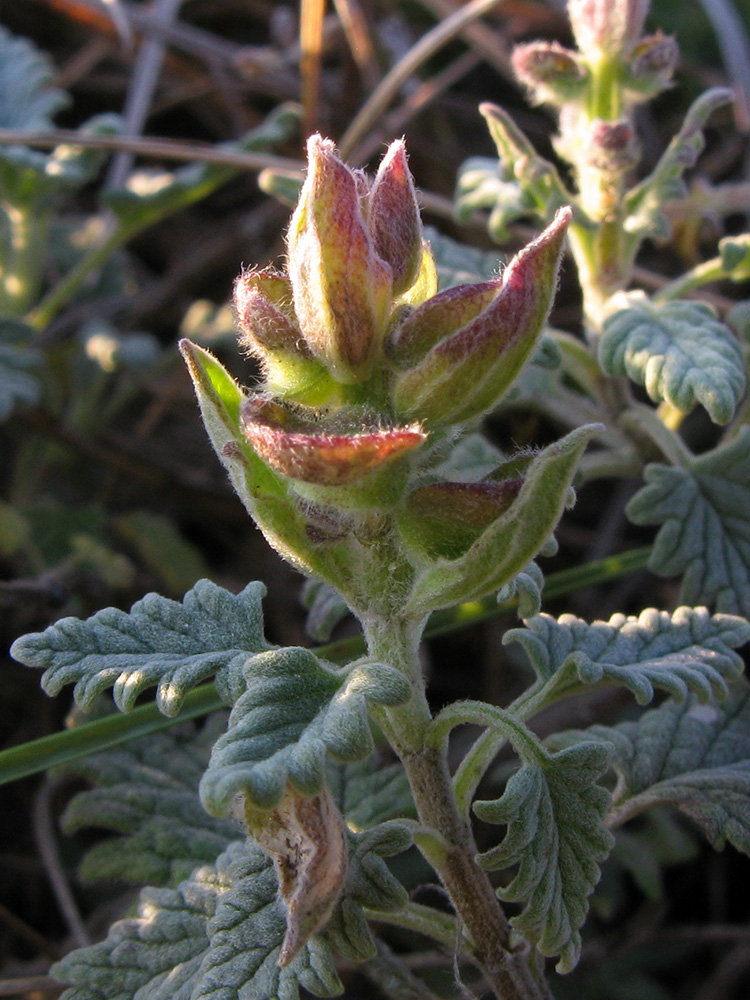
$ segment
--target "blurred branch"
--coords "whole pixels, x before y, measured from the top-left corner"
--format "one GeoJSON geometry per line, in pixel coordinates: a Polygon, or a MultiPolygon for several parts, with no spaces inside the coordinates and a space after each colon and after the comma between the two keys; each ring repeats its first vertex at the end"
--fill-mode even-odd
{"type": "Polygon", "coordinates": [[[140,137],[82,135],[75,130],[55,129],[42,132],[31,132],[18,129],[0,129],[0,145],[22,145],[34,148],[52,148],[62,145],[118,151],[122,150],[145,157],[186,162],[199,161],[226,165],[257,172],[265,169],[282,170],[301,170],[305,167],[301,161],[262,153],[235,151],[207,144],[165,139],[155,139],[140,137]]]}

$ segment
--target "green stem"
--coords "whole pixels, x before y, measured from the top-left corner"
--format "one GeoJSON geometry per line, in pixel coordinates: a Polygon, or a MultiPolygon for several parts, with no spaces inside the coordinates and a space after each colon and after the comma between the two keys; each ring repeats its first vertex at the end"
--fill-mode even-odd
{"type": "Polygon", "coordinates": [[[27,322],[38,330],[43,330],[78,291],[90,275],[101,267],[113,253],[131,237],[132,233],[122,227],[114,227],[102,240],[99,244],[86,253],[78,263],[44,298],[26,317],[27,322]]]}
{"type": "Polygon", "coordinates": [[[428,937],[452,950],[460,940],[460,929],[454,916],[437,911],[432,907],[409,901],[401,910],[384,912],[373,910],[365,910],[369,920],[413,931],[428,937]]]}
{"type": "Polygon", "coordinates": [[[665,302],[683,297],[689,292],[704,285],[725,279],[729,276],[722,266],[721,257],[717,257],[697,265],[676,279],[662,287],[653,297],[653,302],[665,302]]]}
{"type": "Polygon", "coordinates": [[[415,976],[399,957],[392,952],[384,942],[376,940],[377,955],[363,967],[364,974],[375,983],[381,993],[390,1000],[436,1000],[435,995],[422,980],[415,976]]]}
{"type": "Polygon", "coordinates": [[[402,761],[409,780],[420,821],[437,832],[447,844],[444,857],[432,859],[438,874],[450,896],[458,917],[468,932],[474,957],[498,1000],[548,1000],[548,990],[534,975],[526,958],[512,950],[510,925],[486,875],[475,862],[477,849],[469,823],[460,813],[454,796],[447,758],[447,740],[436,746],[428,738],[431,719],[417,654],[421,625],[392,618],[364,622],[369,655],[400,669],[412,682],[414,695],[406,705],[379,711],[378,720],[384,733],[402,761]]]}
{"type": "Polygon", "coordinates": [[[7,221],[9,238],[6,245],[7,256],[0,266],[0,311],[7,314],[22,315],[38,293],[48,234],[50,217],[48,212],[34,210],[34,206],[21,207],[5,203],[3,208],[7,221]]]}

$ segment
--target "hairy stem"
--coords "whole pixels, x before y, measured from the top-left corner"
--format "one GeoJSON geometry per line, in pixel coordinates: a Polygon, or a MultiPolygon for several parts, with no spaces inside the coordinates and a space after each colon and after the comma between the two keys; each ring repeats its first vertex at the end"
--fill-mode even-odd
{"type": "Polygon", "coordinates": [[[414,686],[414,695],[408,704],[379,713],[379,723],[404,765],[421,822],[437,831],[444,839],[447,849],[431,860],[472,943],[473,955],[498,1000],[548,1000],[550,995],[545,985],[536,978],[525,955],[513,949],[509,924],[487,876],[476,863],[477,849],[470,825],[457,806],[447,759],[447,740],[437,747],[429,745],[427,738],[431,715],[426,700],[417,655],[421,626],[391,618],[367,622],[365,628],[370,655],[402,670],[414,686]]]}

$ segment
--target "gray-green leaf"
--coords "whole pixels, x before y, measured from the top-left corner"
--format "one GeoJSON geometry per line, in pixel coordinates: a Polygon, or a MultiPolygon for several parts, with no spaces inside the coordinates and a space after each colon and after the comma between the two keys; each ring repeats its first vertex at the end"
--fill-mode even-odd
{"type": "Polygon", "coordinates": [[[163,715],[176,716],[188,691],[214,675],[219,693],[229,701],[234,700],[241,666],[250,655],[272,648],[264,639],[261,599],[266,590],[261,583],[251,583],[237,596],[207,580],[201,580],[185,596],[181,604],[152,593],[135,603],[129,613],[113,608],[104,609],[88,619],[65,618],[41,632],[20,637],[13,645],[10,654],[25,665],[46,668],[41,683],[49,695],[56,695],[66,684],[75,683],[74,698],[86,710],[100,693],[112,686],[115,702],[122,711],[130,711],[142,691],[157,684],[157,704],[163,715]]]}
{"type": "Polygon", "coordinates": [[[55,74],[54,68],[47,56],[26,39],[14,36],[4,28],[0,28],[0,127],[8,129],[45,130],[51,126],[54,114],[68,103],[67,94],[51,85],[55,74]]]}
{"type": "Polygon", "coordinates": [[[245,690],[232,709],[228,731],[214,744],[210,765],[201,782],[201,798],[209,812],[219,815],[225,812],[235,794],[242,791],[260,808],[272,809],[281,799],[288,781],[303,795],[313,795],[324,785],[326,753],[343,762],[363,759],[374,749],[368,719],[368,703],[392,705],[407,701],[411,692],[407,680],[398,670],[380,663],[356,663],[344,670],[332,669],[307,649],[292,647],[263,653],[248,659],[244,667],[245,690]]]}
{"type": "Polygon", "coordinates": [[[269,1000],[298,1000],[300,984],[317,996],[335,996],[342,991],[329,950],[319,938],[304,947],[287,968],[279,968],[276,961],[285,930],[285,912],[277,891],[276,877],[270,859],[255,845],[237,842],[212,865],[199,869],[176,889],[149,889],[142,892],[138,917],[114,923],[105,942],[73,952],[52,968],[54,976],[73,987],[63,994],[65,1000],[179,1000],[206,998],[221,1000],[269,1000]]]}
{"type": "Polygon", "coordinates": [[[544,762],[526,762],[510,779],[500,800],[475,803],[474,810],[482,820],[508,826],[505,837],[499,846],[480,856],[483,867],[492,870],[518,865],[517,873],[510,883],[497,891],[501,898],[510,902],[526,901],[524,911],[512,920],[513,925],[527,935],[545,956],[559,955],[558,972],[569,972],[577,963],[581,947],[580,927],[584,922],[588,907],[587,899],[600,877],[599,865],[609,854],[615,840],[602,823],[610,800],[609,792],[595,783],[607,766],[609,747],[589,741],[548,756],[544,762]]]}
{"type": "Polygon", "coordinates": [[[743,668],[743,660],[733,649],[750,640],[750,626],[740,618],[724,614],[710,615],[705,608],[681,607],[671,614],[653,609],[644,610],[638,617],[616,614],[607,622],[599,621],[589,624],[571,614],[565,614],[556,620],[547,614],[539,614],[529,620],[526,628],[510,629],[503,642],[519,642],[525,649],[539,678],[545,683],[559,672],[568,669],[571,683],[575,678],[589,684],[605,681],[623,685],[631,690],[641,705],[653,700],[655,688],[665,690],[678,700],[684,700],[690,691],[704,701],[727,696],[729,682],[736,680],[743,668]]]}
{"type": "Polygon", "coordinates": [[[750,686],[744,681],[733,686],[730,697],[718,705],[701,705],[692,696],[682,704],[669,702],[645,714],[638,721],[623,723],[615,727],[595,727],[590,733],[615,745],[615,753],[612,763],[618,775],[618,783],[613,796],[613,821],[621,821],[661,803],[674,805],[694,820],[714,846],[720,848],[727,841],[750,855],[750,686]]]}
{"type": "Polygon", "coordinates": [[[471,284],[489,280],[497,277],[500,270],[501,262],[497,253],[492,251],[484,251],[455,241],[431,227],[425,227],[424,235],[430,245],[434,257],[438,278],[440,291],[463,284],[471,284]]]}
{"type": "Polygon", "coordinates": [[[728,327],[718,320],[713,309],[705,303],[686,301],[651,302],[641,292],[626,296],[626,306],[607,316],[599,346],[599,359],[604,371],[612,376],[626,376],[645,386],[650,398],[656,402],[666,401],[683,412],[688,412],[700,402],[716,423],[725,424],[731,420],[746,388],[743,356],[739,344],[728,327]]]}
{"type": "Polygon", "coordinates": [[[647,466],[644,476],[647,484],[633,497],[627,508],[628,517],[636,524],[661,524],[648,567],[663,577],[684,573],[679,599],[688,604],[716,602],[718,610],[750,617],[750,427],[743,427],[733,440],[688,462],[685,467],[672,467],[658,464],[647,466]]]}
{"type": "Polygon", "coordinates": [[[71,767],[73,772],[91,781],[95,787],[77,794],[66,808],[62,823],[68,833],[87,827],[103,828],[121,835],[98,842],[87,852],[82,865],[82,874],[85,879],[116,878],[141,885],[177,885],[200,865],[212,863],[241,833],[235,821],[210,816],[202,809],[198,795],[198,784],[209,759],[209,747],[189,728],[152,735],[106,752],[82,758],[71,767]]]}

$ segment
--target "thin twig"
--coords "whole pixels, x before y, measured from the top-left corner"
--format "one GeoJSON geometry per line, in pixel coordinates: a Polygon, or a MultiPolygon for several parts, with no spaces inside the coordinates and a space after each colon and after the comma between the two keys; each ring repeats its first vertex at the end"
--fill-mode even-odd
{"type": "Polygon", "coordinates": [[[503,0],[471,0],[468,4],[457,11],[426,34],[390,71],[356,116],[339,143],[342,156],[346,158],[384,112],[401,87],[424,62],[460,33],[471,23],[498,5],[503,0]]]}
{"type": "MultiPolygon", "coordinates": [[[[461,35],[476,51],[484,60],[496,69],[504,77],[511,80],[515,79],[511,64],[507,43],[505,39],[499,32],[479,23],[471,23],[462,30],[461,35]]],[[[451,16],[461,9],[461,5],[452,0],[420,0],[421,4],[429,10],[437,20],[442,21],[451,16]]]]}
{"type": "MultiPolygon", "coordinates": [[[[124,111],[125,125],[124,130],[125,136],[137,136],[142,132],[159,78],[165,53],[165,44],[160,38],[152,36],[144,39],[139,49],[135,62],[133,74],[127,94],[124,111]]],[[[105,188],[111,190],[121,187],[132,168],[133,154],[125,150],[118,152],[111,165],[105,188]]],[[[156,0],[155,21],[159,26],[167,26],[175,21],[181,0],[156,0]]]]}
{"type": "Polygon", "coordinates": [[[34,836],[56,899],[77,947],[86,947],[91,943],[72,891],[59,854],[52,823],[50,801],[54,783],[46,776],[35,798],[33,818],[34,836]]]}
{"type": "Polygon", "coordinates": [[[0,129],[0,145],[22,145],[33,148],[54,148],[61,145],[116,151],[125,150],[144,157],[182,162],[205,162],[231,166],[250,171],[259,172],[266,169],[277,170],[304,170],[304,164],[298,160],[261,153],[237,151],[202,143],[194,143],[178,140],[115,136],[98,136],[81,134],[75,130],[53,129],[42,132],[29,132],[18,129],[0,129]]]}
{"type": "MultiPolygon", "coordinates": [[[[381,145],[382,136],[396,136],[402,133],[407,123],[429,104],[433,102],[438,95],[452,86],[475,68],[482,59],[473,49],[463,53],[437,74],[424,82],[415,90],[409,94],[400,106],[385,118],[379,131],[371,133],[356,149],[348,161],[353,165],[358,166],[369,160],[381,145]]],[[[452,206],[448,217],[453,216],[452,206]]]]}

